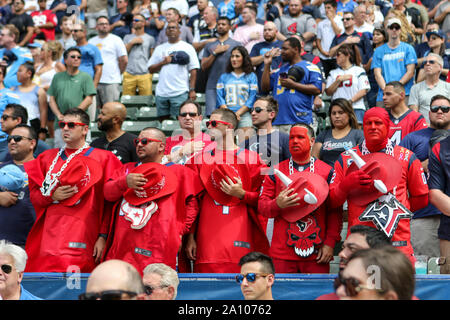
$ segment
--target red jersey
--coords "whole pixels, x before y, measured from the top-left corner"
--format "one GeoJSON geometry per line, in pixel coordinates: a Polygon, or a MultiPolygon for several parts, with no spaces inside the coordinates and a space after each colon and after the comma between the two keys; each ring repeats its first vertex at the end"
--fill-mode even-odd
{"type": "MultiPolygon", "coordinates": [[[[44,25],[48,23],[51,23],[55,26],[52,28],[42,28],[40,29],[44,35],[45,39],[45,41],[55,40],[55,29],[58,23],[56,15],[50,10],[46,10],[42,11],[35,11],[30,14],[31,17],[34,23],[34,26],[37,27],[44,25]]],[[[29,42],[33,42],[37,34],[35,32],[29,42]]]]}
{"type": "MultiPolygon", "coordinates": [[[[392,234],[392,243],[405,253],[409,258],[413,253],[413,249],[410,241],[411,237],[410,230],[410,215],[405,213],[400,210],[394,210],[391,217],[381,210],[378,216],[368,221],[367,216],[367,211],[374,203],[369,204],[367,208],[359,206],[350,200],[348,200],[348,234],[350,234],[350,229],[353,225],[360,224],[371,226],[384,231],[387,235],[392,234]]],[[[402,176],[400,181],[393,190],[393,194],[399,202],[409,210],[410,206],[409,198],[421,196],[428,194],[428,187],[421,163],[411,150],[398,146],[394,146],[393,151],[393,156],[401,162],[402,170],[402,176]]],[[[347,173],[347,171],[353,161],[351,157],[347,152],[343,152],[335,163],[334,170],[334,175],[330,185],[330,194],[334,188],[337,188],[347,173]]],[[[359,155],[362,155],[361,148],[361,144],[352,149],[359,155]]],[[[379,151],[384,152],[385,150],[379,151]]]]}
{"type": "Polygon", "coordinates": [[[142,274],[144,268],[151,263],[164,263],[175,269],[178,250],[181,244],[181,236],[188,232],[198,213],[197,195],[202,191],[202,186],[198,177],[192,170],[183,166],[170,163],[166,165],[167,169],[173,171],[178,178],[176,191],[172,194],[155,200],[157,208],[148,221],[141,229],[132,229],[130,221],[125,218],[123,206],[128,204],[121,195],[128,189],[126,179],[127,175],[136,167],[138,163],[127,163],[120,170],[116,171],[112,178],[105,184],[105,198],[115,202],[113,220],[110,227],[110,232],[105,251],[105,260],[118,259],[131,263],[142,274]]]}
{"type": "Polygon", "coordinates": [[[428,127],[425,119],[422,114],[413,110],[409,110],[397,119],[388,111],[390,119],[390,130],[388,136],[394,145],[398,145],[403,138],[408,134],[412,132],[420,130],[428,127]]]}
{"type": "MultiPolygon", "coordinates": [[[[284,185],[277,176],[270,175],[265,177],[258,205],[258,213],[270,218],[274,217],[274,228],[271,246],[269,253],[271,257],[284,260],[297,261],[307,261],[316,260],[318,250],[321,246],[327,245],[334,249],[335,244],[341,240],[340,233],[342,226],[342,213],[341,208],[331,210],[328,206],[326,201],[316,210],[300,220],[305,223],[312,222],[309,227],[300,232],[300,228],[295,228],[297,222],[291,224],[281,216],[282,210],[278,206],[276,202],[276,198],[280,192],[284,189],[284,185]],[[308,248],[314,248],[309,256],[303,257],[295,253],[295,248],[300,246],[302,242],[307,244],[308,248]],[[299,239],[296,243],[292,243],[289,235],[293,231],[299,239]]],[[[331,178],[333,169],[328,165],[320,160],[314,160],[314,173],[318,174],[328,182],[331,178]]],[[[291,159],[287,159],[274,167],[288,176],[290,175],[289,164],[291,159]]],[[[310,163],[300,166],[293,162],[294,172],[299,171],[310,172],[310,163]]]]}
{"type": "MultiPolygon", "coordinates": [[[[46,174],[53,160],[58,153],[59,149],[51,149],[42,153],[34,160],[27,162],[24,166],[29,178],[30,198],[36,212],[36,221],[28,236],[25,249],[28,255],[26,272],[67,272],[68,266],[78,266],[81,272],[88,273],[95,267],[93,255],[94,245],[100,234],[107,234],[111,216],[111,207],[103,198],[103,188],[104,184],[114,171],[121,167],[122,163],[109,151],[98,149],[90,147],[76,156],[87,156],[99,162],[103,169],[103,176],[74,206],[67,206],[54,202],[51,197],[44,197],[40,190],[46,174]]],[[[59,157],[52,173],[58,172],[69,155],[77,150],[67,149],[64,153],[59,157]]]]}
{"type": "Polygon", "coordinates": [[[265,233],[267,219],[257,216],[256,211],[259,192],[263,178],[260,172],[261,169],[266,167],[257,153],[239,147],[238,150],[226,151],[216,154],[216,148],[206,154],[200,154],[189,161],[186,165],[192,168],[199,174],[203,157],[210,159],[227,159],[227,164],[232,165],[240,172],[246,171],[250,181],[243,181],[243,187],[246,192],[245,197],[236,206],[224,206],[216,202],[209,194],[205,192],[200,203],[200,211],[196,224],[196,231],[197,251],[197,256],[195,264],[208,263],[233,263],[237,265],[241,257],[250,252],[257,251],[264,253],[268,253],[268,242],[265,233]]]}

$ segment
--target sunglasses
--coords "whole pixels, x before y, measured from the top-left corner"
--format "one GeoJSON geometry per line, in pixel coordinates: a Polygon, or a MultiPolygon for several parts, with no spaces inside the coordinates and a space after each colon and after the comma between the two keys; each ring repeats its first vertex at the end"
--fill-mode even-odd
{"type": "Polygon", "coordinates": [[[75,55],[71,55],[70,58],[73,59],[81,59],[81,56],[75,55]]]}
{"type": "Polygon", "coordinates": [[[3,115],[2,114],[1,119],[5,121],[9,118],[16,119],[16,117],[8,115],[3,115]]]}
{"type": "Polygon", "coordinates": [[[2,266],[1,264],[1,270],[6,274],[10,274],[12,271],[12,266],[7,264],[3,264],[2,266]]]}
{"type": "Polygon", "coordinates": [[[389,26],[388,29],[393,30],[399,30],[402,28],[400,26],[392,25],[394,26],[389,26]]]}
{"type": "Polygon", "coordinates": [[[151,142],[163,142],[160,140],[149,138],[140,138],[142,139],[136,138],[135,140],[134,138],[134,143],[136,147],[140,142],[143,146],[144,146],[151,142]]]}
{"type": "Polygon", "coordinates": [[[450,109],[450,106],[442,106],[444,105],[440,106],[439,105],[435,106],[430,106],[430,111],[434,113],[438,112],[439,110],[439,109],[444,113],[448,113],[450,109]]]}
{"type": "Polygon", "coordinates": [[[7,142],[10,143],[13,139],[15,142],[19,142],[23,140],[21,139],[27,139],[31,141],[32,139],[28,137],[17,135],[12,135],[7,137],[7,142]]]}
{"type": "Polygon", "coordinates": [[[133,19],[133,22],[140,22],[145,20],[137,19],[133,19]]]}
{"type": "Polygon", "coordinates": [[[241,284],[243,282],[244,278],[246,278],[248,282],[255,282],[258,276],[259,277],[265,277],[269,275],[270,274],[260,273],[249,273],[245,275],[240,274],[235,277],[237,283],[241,284]]]}
{"type": "Polygon", "coordinates": [[[231,123],[219,120],[211,120],[213,121],[208,121],[206,122],[206,126],[209,127],[210,125],[214,128],[217,127],[218,123],[221,123],[226,125],[230,125],[231,123]]]}
{"type": "Polygon", "coordinates": [[[66,126],[67,125],[69,129],[72,129],[76,127],[74,126],[86,126],[86,124],[77,122],[68,122],[60,121],[58,122],[59,128],[64,129],[66,126]]]}
{"type": "Polygon", "coordinates": [[[133,297],[137,296],[137,293],[129,291],[123,290],[108,290],[106,291],[99,292],[93,293],[84,293],[79,295],[78,298],[80,300],[121,300],[123,295],[123,294],[127,294],[128,296],[133,297]]]}
{"type": "Polygon", "coordinates": [[[257,113],[259,113],[265,110],[266,111],[270,112],[270,111],[266,109],[262,109],[261,107],[256,107],[252,109],[252,113],[254,111],[257,113]]]}
{"type": "Polygon", "coordinates": [[[81,32],[84,30],[82,29],[72,29],[72,32],[81,32]]]}
{"type": "Polygon", "coordinates": [[[335,278],[334,282],[334,286],[335,292],[342,284],[345,288],[345,292],[348,297],[353,297],[357,295],[364,289],[371,290],[375,290],[380,293],[383,293],[384,291],[385,290],[381,289],[370,288],[366,286],[362,285],[360,281],[352,277],[346,278],[343,277],[342,272],[339,272],[337,277],[335,278]]]}
{"type": "Polygon", "coordinates": [[[353,20],[353,18],[345,18],[342,20],[346,21],[353,20]]]}
{"type": "Polygon", "coordinates": [[[424,62],[425,66],[426,64],[430,64],[433,65],[437,63],[437,61],[431,60],[425,60],[424,62]]]}
{"type": "Polygon", "coordinates": [[[195,117],[199,114],[192,112],[183,112],[185,113],[180,113],[179,116],[184,117],[186,117],[188,114],[191,118],[194,117],[195,117]]]}

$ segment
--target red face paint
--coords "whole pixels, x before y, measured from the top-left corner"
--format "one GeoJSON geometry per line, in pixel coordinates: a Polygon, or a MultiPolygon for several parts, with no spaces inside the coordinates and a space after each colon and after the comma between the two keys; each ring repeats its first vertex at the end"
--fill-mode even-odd
{"type": "Polygon", "coordinates": [[[388,135],[388,129],[382,119],[376,116],[371,116],[364,119],[365,120],[363,125],[364,135],[366,142],[367,148],[372,152],[376,152],[384,149],[387,143],[388,135]]]}
{"type": "Polygon", "coordinates": [[[298,163],[304,163],[308,161],[310,157],[311,143],[307,128],[298,126],[291,128],[289,138],[289,149],[291,154],[294,161],[298,163]]]}

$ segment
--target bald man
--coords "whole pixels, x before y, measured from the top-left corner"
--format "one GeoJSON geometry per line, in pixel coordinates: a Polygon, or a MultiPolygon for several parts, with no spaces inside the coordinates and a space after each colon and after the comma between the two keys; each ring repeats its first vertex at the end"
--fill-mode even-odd
{"type": "Polygon", "coordinates": [[[134,162],[138,161],[134,144],[134,139],[138,137],[131,133],[122,130],[122,123],[125,121],[127,113],[126,108],[121,102],[108,102],[103,105],[98,116],[97,123],[98,129],[106,133],[104,135],[94,140],[91,144],[92,147],[98,148],[111,151],[124,164],[130,162],[134,162]]]}
{"type": "Polygon", "coordinates": [[[129,263],[119,260],[109,260],[100,264],[93,270],[88,279],[85,293],[79,296],[79,300],[128,300],[132,299],[145,300],[145,289],[139,272],[129,263]]]}
{"type": "Polygon", "coordinates": [[[250,53],[252,65],[256,67],[256,72],[258,80],[258,86],[260,94],[266,94],[269,92],[263,92],[261,88],[261,79],[264,67],[264,63],[263,62],[265,53],[272,50],[276,53],[272,61],[271,70],[278,69],[282,62],[281,55],[281,48],[283,41],[277,39],[276,35],[277,35],[278,30],[274,22],[269,21],[264,24],[263,37],[265,41],[260,42],[254,45],[250,53]]]}

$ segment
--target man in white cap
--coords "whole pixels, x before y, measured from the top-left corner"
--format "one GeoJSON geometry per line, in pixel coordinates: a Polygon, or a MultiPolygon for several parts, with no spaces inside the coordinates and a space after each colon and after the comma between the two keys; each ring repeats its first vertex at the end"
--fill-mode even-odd
{"type": "Polygon", "coordinates": [[[374,71],[375,78],[379,86],[379,90],[377,98],[377,106],[383,106],[383,92],[387,83],[394,81],[399,81],[405,88],[405,103],[408,104],[408,100],[411,88],[413,86],[415,69],[417,58],[414,48],[410,45],[400,40],[401,28],[402,22],[397,18],[390,18],[386,25],[388,36],[388,42],[377,48],[374,52],[373,59],[371,67],[374,71]]]}

